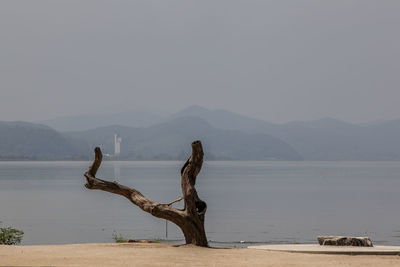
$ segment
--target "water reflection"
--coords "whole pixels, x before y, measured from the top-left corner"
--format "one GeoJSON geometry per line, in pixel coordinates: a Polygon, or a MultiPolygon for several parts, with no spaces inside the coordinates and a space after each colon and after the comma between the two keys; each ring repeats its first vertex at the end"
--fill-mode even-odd
{"type": "Polygon", "coordinates": [[[112,163],[114,171],[114,181],[119,182],[120,182],[120,173],[121,165],[119,161],[116,161],[112,162],[112,163]]]}

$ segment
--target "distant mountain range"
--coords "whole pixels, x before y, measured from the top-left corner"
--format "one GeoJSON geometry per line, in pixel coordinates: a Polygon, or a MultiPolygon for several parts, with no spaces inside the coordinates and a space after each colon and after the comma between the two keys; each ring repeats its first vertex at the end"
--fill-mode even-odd
{"type": "Polygon", "coordinates": [[[274,124],[222,110],[209,110],[196,106],[192,106],[174,115],[174,117],[181,117],[188,114],[202,118],[212,125],[224,129],[232,129],[250,133],[265,133],[276,137],[289,144],[306,160],[400,160],[400,120],[382,121],[375,123],[361,125],[357,125],[330,118],[325,118],[313,121],[296,121],[283,124],[274,124]]]}
{"type": "Polygon", "coordinates": [[[211,110],[196,106],[191,106],[173,115],[164,117],[145,112],[131,112],[108,115],[93,115],[66,117],[42,122],[47,125],[23,122],[0,122],[0,160],[29,159],[35,160],[82,159],[91,159],[94,146],[101,145],[104,153],[113,154],[114,134],[119,134],[122,138],[120,159],[133,160],[185,160],[190,153],[190,143],[194,140],[201,139],[205,148],[205,160],[400,160],[400,120],[384,121],[361,125],[356,125],[330,118],[303,122],[299,121],[282,124],[270,123],[224,110],[211,110]]]}
{"type": "Polygon", "coordinates": [[[82,159],[86,158],[83,156],[85,152],[82,148],[82,143],[78,140],[72,140],[71,138],[56,131],[47,126],[24,122],[0,122],[0,160],[42,160],[51,159],[55,160],[60,159],[82,159]]]}
{"type": "Polygon", "coordinates": [[[123,126],[108,126],[82,132],[78,132],[68,133],[69,136],[75,139],[84,140],[91,147],[101,144],[104,151],[112,153],[114,144],[111,137],[117,132],[122,138],[122,149],[120,157],[126,159],[176,159],[183,160],[187,158],[191,151],[191,142],[195,140],[202,140],[205,152],[205,158],[209,160],[221,159],[244,160],[259,160],[274,159],[299,160],[303,158],[288,144],[274,137],[267,134],[257,133],[252,134],[234,130],[219,129],[212,126],[204,120],[196,117],[181,117],[159,124],[145,128],[134,128],[123,126]]]}
{"type": "Polygon", "coordinates": [[[70,116],[60,117],[48,120],[37,121],[36,123],[46,125],[56,130],[61,132],[70,131],[82,131],[105,126],[114,125],[119,125],[135,127],[146,127],[163,121],[164,117],[160,115],[153,113],[145,111],[129,111],[125,112],[108,114],[93,114],[70,116]]]}

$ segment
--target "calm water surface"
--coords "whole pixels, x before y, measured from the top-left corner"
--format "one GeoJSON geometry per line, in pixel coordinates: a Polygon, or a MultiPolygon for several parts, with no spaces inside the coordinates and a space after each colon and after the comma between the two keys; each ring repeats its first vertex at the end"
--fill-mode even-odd
{"type": "MultiPolygon", "coordinates": [[[[263,162],[243,161],[239,162],[206,162],[197,180],[197,189],[201,198],[207,202],[206,227],[207,235],[214,245],[223,244],[236,244],[241,241],[267,243],[315,242],[317,235],[355,235],[370,236],[376,244],[400,245],[400,162],[291,162],[269,161],[263,162]]],[[[25,231],[23,244],[45,244],[111,242],[113,232],[135,239],[166,239],[166,223],[142,211],[122,197],[105,192],[85,189],[83,175],[90,162],[0,162],[0,221],[25,231]]],[[[183,162],[104,162],[97,176],[134,187],[154,201],[169,202],[181,196],[179,171],[183,162]]],[[[168,222],[168,239],[181,243],[183,236],[178,228],[168,222]]]]}

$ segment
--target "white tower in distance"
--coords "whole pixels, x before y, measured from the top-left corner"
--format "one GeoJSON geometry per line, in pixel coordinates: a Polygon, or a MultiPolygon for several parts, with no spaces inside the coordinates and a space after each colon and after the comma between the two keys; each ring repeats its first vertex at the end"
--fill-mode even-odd
{"type": "Polygon", "coordinates": [[[114,154],[115,156],[119,156],[120,154],[120,145],[122,141],[122,138],[117,135],[119,134],[115,134],[114,137],[115,137],[114,148],[114,154]]]}

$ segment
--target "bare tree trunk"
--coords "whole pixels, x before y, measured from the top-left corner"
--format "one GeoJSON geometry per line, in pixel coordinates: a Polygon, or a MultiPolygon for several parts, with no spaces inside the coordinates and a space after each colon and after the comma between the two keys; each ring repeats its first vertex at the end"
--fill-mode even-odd
{"type": "Polygon", "coordinates": [[[99,147],[95,147],[95,158],[89,169],[84,175],[87,181],[86,188],[90,189],[101,190],[124,196],[144,211],[149,213],[156,217],[168,220],[176,224],[183,232],[187,244],[193,244],[199,246],[208,246],[208,244],[204,228],[204,220],[207,207],[206,203],[199,198],[195,188],[196,178],[201,169],[203,161],[203,149],[200,141],[196,141],[192,143],[192,154],[181,169],[181,184],[183,196],[181,198],[166,204],[155,202],[145,197],[138,191],[132,188],[120,184],[116,182],[111,182],[99,179],[95,177],[102,160],[102,153],[99,147]],[[170,206],[174,203],[184,198],[184,209],[180,210],[170,206]]]}

